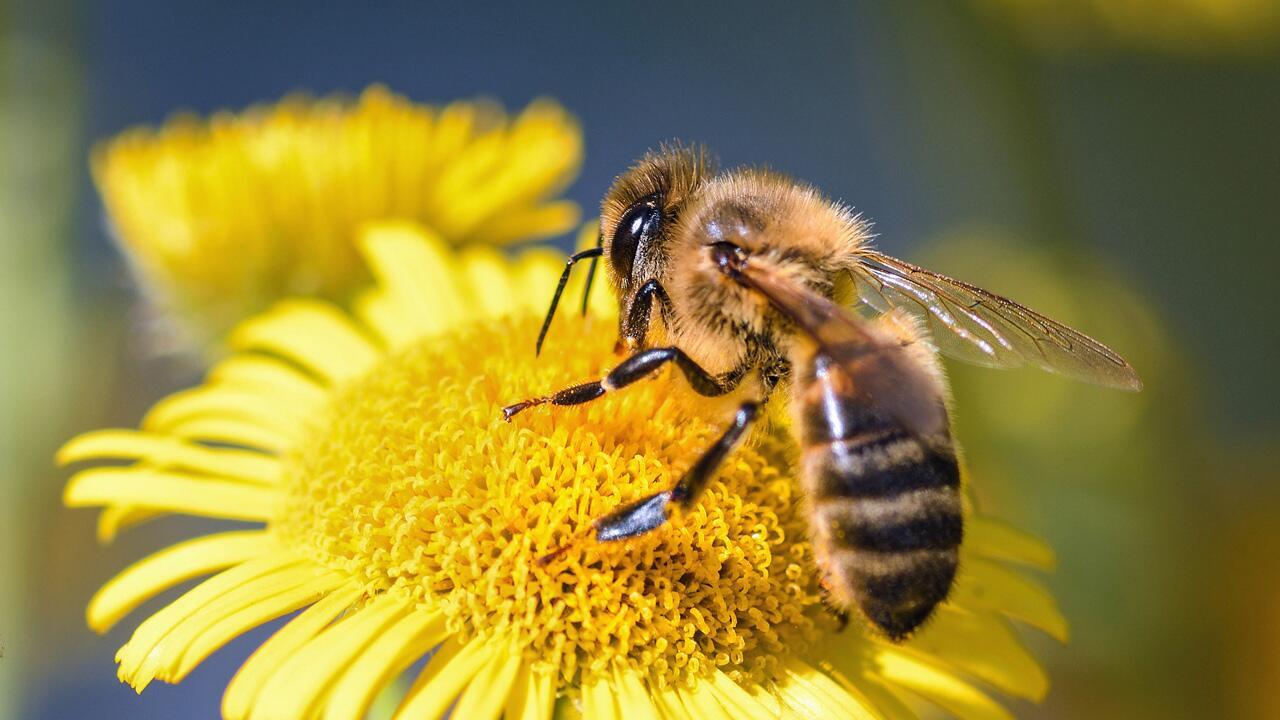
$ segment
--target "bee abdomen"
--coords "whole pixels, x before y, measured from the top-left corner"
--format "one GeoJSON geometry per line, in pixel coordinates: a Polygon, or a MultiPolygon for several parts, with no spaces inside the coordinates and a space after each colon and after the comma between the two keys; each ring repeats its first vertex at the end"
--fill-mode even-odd
{"type": "Polygon", "coordinates": [[[852,590],[851,604],[856,604],[866,617],[891,639],[896,641],[904,639],[920,626],[947,596],[953,583],[958,564],[958,549],[925,549],[902,552],[884,552],[835,548],[828,553],[827,562],[832,587],[852,590]]]}
{"type": "Polygon", "coordinates": [[[959,546],[963,533],[963,524],[958,495],[952,488],[941,487],[918,489],[887,496],[860,498],[832,498],[815,503],[815,510],[827,539],[836,547],[885,553],[925,550],[950,550],[959,546]]]}
{"type": "Polygon", "coordinates": [[[919,442],[901,430],[886,429],[844,439],[837,439],[812,445],[805,449],[804,468],[811,495],[815,500],[837,497],[850,498],[872,498],[889,496],[927,488],[959,488],[959,471],[955,457],[937,452],[926,452],[919,442]]]}
{"type": "Polygon", "coordinates": [[[804,469],[814,513],[815,528],[831,590],[838,600],[857,607],[892,640],[906,637],[930,616],[936,606],[946,598],[955,579],[963,530],[958,464],[948,449],[932,449],[899,429],[883,428],[811,446],[805,449],[804,469]]]}

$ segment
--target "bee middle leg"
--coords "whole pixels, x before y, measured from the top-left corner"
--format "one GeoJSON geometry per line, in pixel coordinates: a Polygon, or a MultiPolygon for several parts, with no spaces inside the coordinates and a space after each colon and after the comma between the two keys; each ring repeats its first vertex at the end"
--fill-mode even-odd
{"type": "Polygon", "coordinates": [[[505,407],[502,412],[505,419],[509,421],[515,415],[530,407],[547,403],[564,406],[581,404],[599,398],[607,392],[627,386],[651,374],[667,363],[672,362],[680,369],[694,390],[703,396],[718,396],[729,392],[735,388],[745,374],[746,368],[734,371],[724,377],[718,377],[705,370],[678,347],[662,347],[643,350],[632,355],[608,373],[603,379],[573,386],[547,396],[529,399],[505,407]]]}

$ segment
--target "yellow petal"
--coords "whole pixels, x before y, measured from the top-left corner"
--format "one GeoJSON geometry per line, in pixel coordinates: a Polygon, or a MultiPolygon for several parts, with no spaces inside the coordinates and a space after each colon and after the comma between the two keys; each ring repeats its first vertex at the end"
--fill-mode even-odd
{"type": "Polygon", "coordinates": [[[863,638],[851,638],[841,634],[828,637],[827,642],[814,653],[814,657],[822,657],[821,670],[865,706],[873,709],[877,716],[889,720],[918,720],[918,716],[881,677],[873,672],[873,664],[869,661],[871,644],[863,638]]]}
{"type": "Polygon", "coordinates": [[[1055,555],[1051,547],[1039,539],[1004,522],[987,516],[974,516],[969,519],[965,535],[965,551],[990,559],[1008,561],[1032,566],[1047,570],[1052,569],[1056,563],[1055,555]]]}
{"type": "Polygon", "coordinates": [[[786,663],[784,677],[778,684],[779,691],[798,714],[820,717],[839,717],[860,718],[866,720],[880,720],[880,715],[843,689],[840,685],[819,670],[793,657],[786,663]]]}
{"type": "Polygon", "coordinates": [[[411,316],[403,306],[397,304],[384,292],[377,287],[360,293],[353,303],[354,314],[379,337],[384,344],[393,349],[401,348],[424,336],[424,332],[417,319],[411,316]]]}
{"type": "Polygon", "coordinates": [[[508,268],[509,264],[500,252],[488,247],[472,246],[461,251],[458,264],[467,290],[467,296],[474,304],[473,313],[486,318],[496,318],[507,314],[515,303],[513,298],[508,268]]]}
{"type": "Polygon", "coordinates": [[[62,465],[88,460],[129,459],[139,460],[158,468],[170,468],[233,478],[266,485],[273,485],[278,482],[281,470],[278,458],[260,453],[228,448],[212,448],[184,441],[167,435],[141,432],[134,430],[99,430],[78,436],[59,449],[57,460],[62,465]]]}
{"type": "MultiPolygon", "coordinates": [[[[654,690],[652,695],[659,710],[659,715],[666,720],[687,720],[697,716],[685,706],[685,702],[675,687],[667,686],[660,689],[654,690]]],[[[713,715],[709,718],[698,717],[698,720],[713,720],[717,716],[713,715]]]]}
{"type": "Polygon", "coordinates": [[[507,701],[505,716],[506,720],[550,720],[554,709],[556,694],[555,676],[551,672],[533,667],[530,663],[523,663],[520,667],[507,701]]]}
{"type": "Polygon", "coordinates": [[[460,284],[459,270],[454,256],[443,239],[433,231],[421,226],[403,222],[371,224],[361,234],[361,247],[381,288],[390,300],[405,310],[401,316],[414,319],[419,335],[438,333],[453,327],[471,317],[460,284]]]}
{"type": "Polygon", "coordinates": [[[754,684],[747,688],[753,699],[775,717],[780,717],[784,716],[784,709],[777,695],[762,685],[754,684]]]}
{"type": "Polygon", "coordinates": [[[116,504],[143,506],[173,512],[228,519],[265,521],[274,516],[282,497],[273,489],[231,481],[218,480],[168,471],[160,471],[143,468],[95,468],[75,473],[64,490],[64,503],[70,507],[79,507],[116,504]]]}
{"type": "Polygon", "coordinates": [[[333,720],[348,718],[364,717],[379,692],[399,673],[445,638],[447,631],[443,613],[413,610],[379,635],[337,680],[328,700],[323,717],[333,720]]]}
{"type": "Polygon", "coordinates": [[[345,577],[338,573],[330,572],[317,575],[313,568],[309,578],[301,573],[269,583],[260,581],[252,593],[242,588],[234,600],[226,598],[220,599],[218,609],[209,608],[201,613],[204,617],[193,617],[183,624],[191,628],[190,635],[178,636],[185,628],[180,627],[166,639],[163,645],[166,655],[173,652],[173,660],[156,659],[166,665],[159,678],[172,683],[180,682],[201,662],[216,650],[245,632],[266,622],[312,604],[343,582],[345,577]]]}
{"type": "MultiPolygon", "coordinates": [[[[544,248],[537,248],[523,253],[515,262],[513,281],[513,295],[527,311],[540,315],[546,311],[565,263],[564,257],[557,252],[544,248]]],[[[566,309],[573,313],[577,302],[566,292],[566,309]]],[[[586,282],[582,278],[576,282],[586,282]]]]}
{"type": "Polygon", "coordinates": [[[718,669],[714,669],[706,683],[717,699],[731,717],[752,720],[772,720],[776,715],[767,707],[763,705],[749,693],[744,690],[727,675],[718,669]]]}
{"type": "MultiPolygon", "coordinates": [[[[859,698],[866,705],[874,709],[876,714],[886,720],[918,720],[917,714],[908,707],[890,688],[883,684],[883,680],[869,672],[864,662],[859,658],[844,664],[844,670],[833,667],[823,667],[823,671],[839,684],[847,691],[859,698]]],[[[858,654],[865,653],[865,647],[858,654]]]]}
{"type": "Polygon", "coordinates": [[[238,353],[218,362],[210,371],[206,382],[225,387],[232,387],[259,392],[274,398],[316,403],[326,401],[327,389],[313,378],[297,368],[277,359],[264,355],[245,353],[238,353]]]}
{"type": "Polygon", "coordinates": [[[878,673],[888,683],[903,688],[939,706],[962,720],[1012,720],[1012,716],[1002,707],[985,694],[953,674],[921,661],[902,651],[893,648],[881,647],[874,650],[874,661],[878,673]]]}
{"type": "Polygon", "coordinates": [[[230,335],[229,343],[235,350],[257,350],[277,354],[313,372],[330,383],[337,383],[361,375],[376,362],[381,353],[341,310],[326,303],[310,300],[289,300],[281,302],[268,312],[241,323],[230,335]]]}
{"type": "Polygon", "coordinates": [[[559,201],[537,206],[511,209],[490,219],[476,228],[476,233],[491,238],[497,243],[506,243],[532,237],[547,237],[557,235],[570,229],[577,223],[580,216],[579,206],[569,201],[559,201]]]}
{"type": "Polygon", "coordinates": [[[642,675],[630,667],[619,665],[614,668],[614,689],[616,701],[620,710],[620,718],[647,718],[656,717],[659,713],[646,686],[642,675]]]}
{"type": "Polygon", "coordinates": [[[362,591],[358,584],[351,582],[333,591],[289,622],[257,649],[241,667],[228,686],[223,698],[222,709],[223,715],[230,720],[244,720],[266,681],[284,662],[324,629],[337,615],[345,610],[355,601],[362,591]]]}
{"type": "Polygon", "coordinates": [[[602,674],[596,674],[584,681],[581,688],[582,698],[583,717],[604,720],[612,720],[625,717],[620,712],[609,677],[602,674]]]}
{"type": "Polygon", "coordinates": [[[411,602],[391,594],[383,594],[374,599],[369,605],[351,614],[307,642],[306,646],[293,653],[265,683],[251,717],[268,719],[306,717],[315,712],[342,672],[346,670],[365,648],[410,610],[411,602]]]}
{"type": "Polygon", "coordinates": [[[191,418],[204,417],[239,419],[259,425],[296,440],[302,429],[302,421],[319,406],[296,402],[282,403],[255,391],[207,385],[172,394],[154,405],[142,421],[143,430],[163,431],[191,418]]]}
{"type": "Polygon", "coordinates": [[[498,650],[491,644],[476,640],[463,645],[454,638],[444,644],[431,659],[411,688],[395,717],[400,718],[439,718],[472,680],[482,667],[493,660],[498,650]]]}
{"type": "Polygon", "coordinates": [[[90,601],[87,612],[89,626],[100,633],[109,629],[120,619],[140,604],[168,588],[190,579],[232,566],[249,558],[267,553],[276,547],[274,539],[263,531],[235,531],[197,538],[174,545],[133,564],[104,585],[90,601]]]}
{"type": "Polygon", "coordinates": [[[1051,593],[1038,582],[999,563],[974,557],[961,564],[961,575],[951,600],[957,604],[994,610],[1038,628],[1063,643],[1069,640],[1069,627],[1051,593]]]}
{"type": "Polygon", "coordinates": [[[493,659],[481,669],[474,679],[466,687],[452,712],[457,718],[474,718],[478,720],[492,720],[500,715],[519,669],[523,662],[520,651],[512,642],[506,642],[506,651],[499,651],[493,659]]]}
{"type": "Polygon", "coordinates": [[[110,505],[103,508],[99,515],[96,535],[99,542],[103,544],[111,544],[119,532],[123,530],[146,521],[170,513],[152,508],[126,505],[110,505]]]}
{"type": "Polygon", "coordinates": [[[1011,695],[1038,701],[1048,692],[1048,679],[1041,667],[1024,646],[1006,620],[989,611],[968,611],[945,605],[938,608],[936,618],[902,649],[918,656],[920,660],[936,664],[943,668],[956,668],[986,682],[1011,695]]]}
{"type": "Polygon", "coordinates": [[[279,453],[293,446],[294,440],[290,435],[238,418],[197,417],[182,421],[168,428],[168,433],[177,437],[208,442],[223,443],[248,448],[252,448],[275,453],[279,453]]]}
{"type": "Polygon", "coordinates": [[[205,580],[139,625],[130,640],[117,653],[118,673],[122,680],[129,681],[140,693],[150,679],[141,670],[141,666],[158,643],[178,624],[227,593],[258,578],[281,571],[302,562],[297,556],[284,552],[278,552],[248,560],[205,580]],[[136,676],[145,679],[136,683],[131,680],[136,676]]]}

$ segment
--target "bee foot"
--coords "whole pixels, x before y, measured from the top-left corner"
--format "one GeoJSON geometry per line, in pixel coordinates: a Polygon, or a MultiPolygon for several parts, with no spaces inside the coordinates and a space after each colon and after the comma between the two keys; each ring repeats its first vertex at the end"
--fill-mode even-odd
{"type": "Polygon", "coordinates": [[[517,414],[530,407],[542,404],[547,402],[547,398],[537,398],[523,401],[504,407],[502,410],[503,419],[508,422],[517,414]]]}

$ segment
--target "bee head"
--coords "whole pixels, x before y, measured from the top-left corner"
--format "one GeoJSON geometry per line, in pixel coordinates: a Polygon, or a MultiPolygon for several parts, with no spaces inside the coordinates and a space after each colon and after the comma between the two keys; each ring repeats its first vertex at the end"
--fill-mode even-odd
{"type": "Polygon", "coordinates": [[[632,320],[632,309],[647,283],[660,279],[666,266],[669,238],[688,200],[716,171],[704,148],[672,144],[647,154],[630,169],[616,179],[603,200],[601,210],[601,238],[609,276],[619,301],[620,315],[619,342],[634,346],[643,344],[646,327],[636,327],[632,320]]]}

